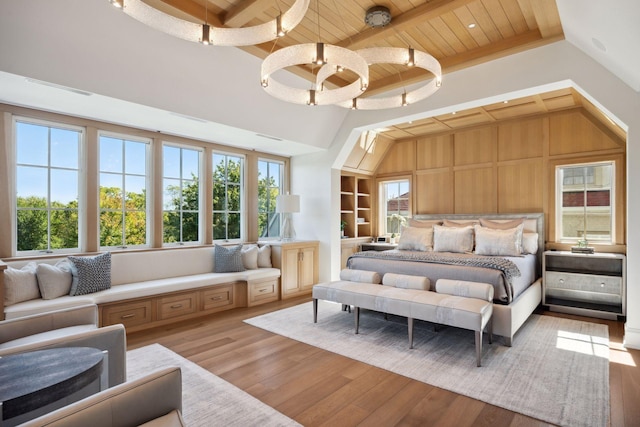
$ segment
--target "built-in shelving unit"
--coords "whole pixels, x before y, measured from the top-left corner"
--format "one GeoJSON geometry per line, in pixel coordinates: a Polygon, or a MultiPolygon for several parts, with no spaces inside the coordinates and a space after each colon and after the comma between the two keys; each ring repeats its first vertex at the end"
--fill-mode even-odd
{"type": "Polygon", "coordinates": [[[372,178],[353,175],[341,175],[341,220],[346,222],[344,233],[345,237],[349,238],[358,237],[371,237],[373,234],[373,197],[372,192],[373,182],[372,178]]]}

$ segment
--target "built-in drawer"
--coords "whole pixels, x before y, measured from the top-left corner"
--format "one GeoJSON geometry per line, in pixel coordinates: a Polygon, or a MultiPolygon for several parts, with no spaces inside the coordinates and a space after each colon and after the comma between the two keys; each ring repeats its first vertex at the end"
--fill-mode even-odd
{"type": "Polygon", "coordinates": [[[160,298],[157,299],[158,315],[158,320],[163,320],[181,316],[184,315],[194,313],[197,311],[197,292],[192,292],[188,293],[184,293],[160,298]]]}
{"type": "Polygon", "coordinates": [[[213,310],[220,307],[228,306],[233,304],[233,285],[226,285],[203,291],[202,290],[203,310],[213,310]]]}
{"type": "Polygon", "coordinates": [[[610,304],[621,304],[622,300],[622,278],[615,276],[594,275],[574,273],[547,271],[545,275],[545,292],[547,296],[578,301],[603,303],[610,304]]]}
{"type": "Polygon", "coordinates": [[[249,300],[248,305],[254,305],[268,302],[278,300],[279,296],[279,288],[277,279],[272,279],[267,281],[248,284],[248,298],[249,300]]]}
{"type": "Polygon", "coordinates": [[[129,328],[149,323],[152,321],[152,299],[148,299],[127,303],[110,305],[102,308],[102,326],[117,324],[123,324],[125,328],[129,328]]]}

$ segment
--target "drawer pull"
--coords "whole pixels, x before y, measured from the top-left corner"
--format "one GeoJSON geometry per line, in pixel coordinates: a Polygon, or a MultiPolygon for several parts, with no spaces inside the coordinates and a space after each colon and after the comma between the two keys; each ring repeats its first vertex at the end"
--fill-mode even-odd
{"type": "Polygon", "coordinates": [[[222,296],[217,296],[215,297],[211,297],[210,299],[214,301],[221,300],[222,298],[222,296]]]}
{"type": "Polygon", "coordinates": [[[601,285],[600,286],[603,288],[605,287],[605,283],[603,282],[599,284],[601,285]]]}
{"type": "Polygon", "coordinates": [[[123,315],[122,314],[121,319],[127,319],[134,318],[135,316],[135,314],[125,314],[127,315],[123,315]]]}
{"type": "Polygon", "coordinates": [[[177,309],[182,307],[182,304],[174,304],[176,305],[172,305],[171,308],[173,309],[177,309]]]}
{"type": "Polygon", "coordinates": [[[559,282],[560,283],[564,283],[564,279],[560,279],[559,282]]]}
{"type": "Polygon", "coordinates": [[[261,293],[269,291],[269,289],[267,288],[262,288],[264,289],[260,289],[259,292],[261,293]]]}

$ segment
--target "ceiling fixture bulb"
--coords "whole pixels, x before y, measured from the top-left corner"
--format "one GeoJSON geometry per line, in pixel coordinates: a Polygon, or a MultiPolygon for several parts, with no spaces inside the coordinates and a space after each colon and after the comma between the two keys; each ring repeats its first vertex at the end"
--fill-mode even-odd
{"type": "Polygon", "coordinates": [[[474,23],[470,23],[469,25],[468,23],[468,28],[471,29],[475,28],[476,26],[476,24],[474,23]]]}
{"type": "Polygon", "coordinates": [[[391,16],[390,12],[388,8],[384,6],[373,6],[366,11],[365,18],[365,23],[373,28],[379,28],[383,27],[387,25],[391,22],[391,16]]]}

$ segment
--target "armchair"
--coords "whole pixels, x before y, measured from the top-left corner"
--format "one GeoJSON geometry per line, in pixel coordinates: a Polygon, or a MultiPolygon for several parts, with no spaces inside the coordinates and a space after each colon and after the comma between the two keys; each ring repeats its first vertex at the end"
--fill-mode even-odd
{"type": "Polygon", "coordinates": [[[126,381],[126,333],[123,325],[114,325],[102,328],[98,328],[98,310],[96,305],[86,305],[78,307],[60,310],[8,320],[0,321],[0,356],[50,348],[77,346],[82,347],[91,347],[108,351],[108,386],[111,387],[126,381]]]}
{"type": "Polygon", "coordinates": [[[86,426],[99,427],[123,427],[144,425],[146,426],[185,427],[181,414],[182,406],[182,394],[181,371],[179,367],[170,367],[159,370],[133,381],[126,382],[115,387],[105,390],[79,401],[25,423],[22,427],[82,427],[86,426]]]}

